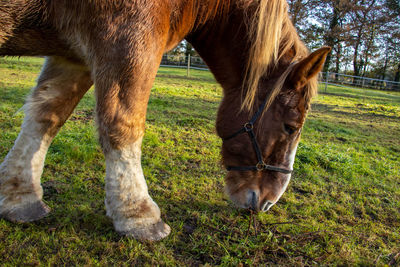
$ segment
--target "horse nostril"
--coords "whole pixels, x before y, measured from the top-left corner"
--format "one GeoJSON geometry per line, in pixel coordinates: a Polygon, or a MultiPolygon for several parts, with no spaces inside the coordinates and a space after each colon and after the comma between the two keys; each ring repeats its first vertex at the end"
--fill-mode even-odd
{"type": "Polygon", "coordinates": [[[249,203],[249,208],[255,211],[258,211],[259,207],[258,205],[259,199],[259,194],[256,192],[252,190],[248,193],[250,193],[249,200],[250,200],[249,203]]]}
{"type": "Polygon", "coordinates": [[[274,203],[267,200],[261,207],[263,207],[260,209],[264,212],[268,211],[272,206],[273,204],[274,203]]]}

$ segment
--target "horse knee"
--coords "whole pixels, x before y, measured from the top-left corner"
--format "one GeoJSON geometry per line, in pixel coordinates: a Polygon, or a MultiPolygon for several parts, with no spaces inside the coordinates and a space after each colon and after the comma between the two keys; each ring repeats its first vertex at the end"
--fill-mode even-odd
{"type": "Polygon", "coordinates": [[[144,119],[136,115],[138,114],[129,114],[121,109],[113,114],[98,114],[98,125],[100,142],[102,146],[105,151],[109,151],[111,149],[121,149],[126,147],[135,142],[143,137],[144,133],[144,119]]]}

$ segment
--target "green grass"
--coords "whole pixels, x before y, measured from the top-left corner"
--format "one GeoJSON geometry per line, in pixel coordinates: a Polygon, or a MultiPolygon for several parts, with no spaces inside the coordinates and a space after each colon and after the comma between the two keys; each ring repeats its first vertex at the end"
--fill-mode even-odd
{"type": "MultiPolygon", "coordinates": [[[[41,221],[28,224],[15,224],[0,219],[0,263],[11,266],[34,265],[170,265],[276,265],[294,266],[313,265],[397,265],[400,261],[400,93],[354,89],[330,86],[325,93],[323,88],[313,102],[313,107],[304,128],[296,159],[294,175],[287,191],[276,206],[267,213],[257,215],[249,228],[250,213],[236,209],[223,194],[223,179],[225,171],[221,167],[219,149],[221,142],[215,133],[215,116],[221,97],[221,88],[215,82],[209,72],[192,70],[190,79],[186,77],[185,69],[161,68],[152,90],[147,117],[146,133],[143,144],[143,166],[151,194],[162,210],[162,218],[172,226],[172,234],[163,241],[154,243],[139,242],[131,238],[121,237],[113,230],[112,222],[106,217],[104,205],[104,182],[105,170],[104,159],[97,141],[96,129],[93,119],[94,98],[92,88],[55,139],[47,156],[42,180],[45,201],[52,209],[52,213],[41,221]]],[[[20,110],[29,91],[34,84],[43,60],[32,58],[0,58],[0,159],[4,159],[19,131],[23,116],[20,110]]]]}

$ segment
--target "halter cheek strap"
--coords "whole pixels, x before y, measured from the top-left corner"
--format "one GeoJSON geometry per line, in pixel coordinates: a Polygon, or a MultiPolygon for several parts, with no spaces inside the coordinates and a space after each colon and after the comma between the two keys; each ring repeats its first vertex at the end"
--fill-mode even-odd
{"type": "Polygon", "coordinates": [[[266,164],[263,160],[262,154],[254,133],[253,129],[254,124],[263,111],[267,102],[267,98],[260,106],[256,113],[253,116],[242,128],[230,136],[226,138],[221,138],[225,141],[233,138],[243,133],[247,133],[252,143],[258,162],[255,166],[227,166],[228,171],[232,170],[239,171],[260,171],[267,170],[284,173],[285,174],[290,174],[293,170],[278,167],[266,164]]]}

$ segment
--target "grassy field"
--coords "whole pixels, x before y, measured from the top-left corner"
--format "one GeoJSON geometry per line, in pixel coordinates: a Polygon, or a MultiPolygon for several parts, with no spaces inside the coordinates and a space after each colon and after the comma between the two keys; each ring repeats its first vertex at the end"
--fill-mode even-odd
{"type": "MultiPolygon", "coordinates": [[[[55,139],[47,156],[42,181],[45,202],[52,208],[52,213],[41,221],[28,224],[14,224],[0,219],[0,264],[8,266],[35,265],[141,266],[260,265],[302,266],[307,265],[400,265],[400,93],[353,89],[329,86],[314,99],[312,111],[309,115],[298,151],[292,181],[279,203],[267,213],[256,215],[252,222],[250,212],[234,208],[223,193],[225,171],[221,168],[219,150],[221,142],[216,136],[214,124],[217,108],[221,98],[221,89],[207,71],[191,71],[191,78],[185,78],[186,70],[161,68],[153,88],[148,110],[146,133],[143,145],[143,166],[151,194],[162,210],[163,218],[173,229],[169,237],[158,243],[139,242],[131,238],[121,237],[114,232],[112,222],[105,216],[104,199],[104,185],[105,167],[93,120],[94,99],[92,88],[55,139]]],[[[42,59],[22,58],[0,59],[0,160],[4,159],[18,134],[23,117],[20,110],[42,64],[42,59]]]]}

